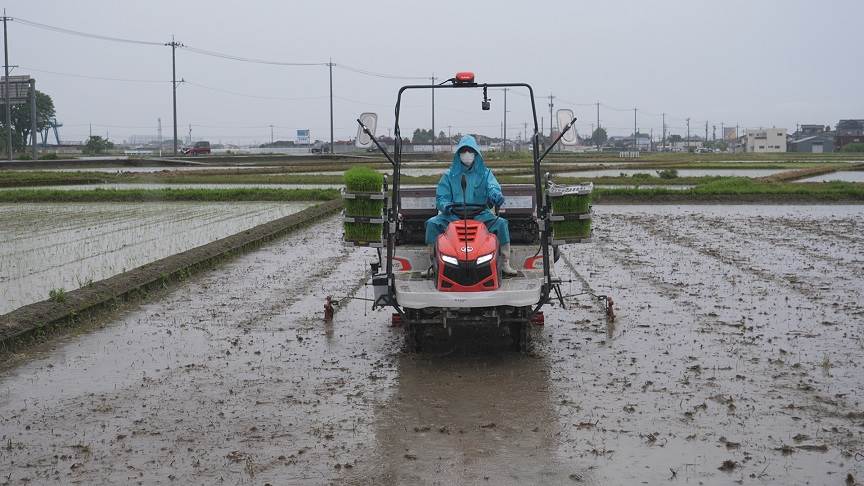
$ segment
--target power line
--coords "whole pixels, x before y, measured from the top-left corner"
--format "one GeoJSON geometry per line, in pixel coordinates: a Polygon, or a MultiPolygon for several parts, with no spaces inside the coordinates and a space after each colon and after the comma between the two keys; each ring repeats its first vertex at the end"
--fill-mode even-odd
{"type": "Polygon", "coordinates": [[[40,73],[80,78],[85,79],[122,82],[143,83],[151,83],[166,84],[172,82],[169,80],[163,80],[119,78],[96,76],[78,74],[45,70],[24,66],[19,66],[20,69],[27,70],[40,73]]]}
{"type": "Polygon", "coordinates": [[[124,38],[95,34],[50,25],[32,21],[18,17],[14,18],[10,18],[10,20],[32,27],[55,32],[100,40],[124,43],[133,44],[155,46],[163,46],[164,42],[158,42],[124,38]]]}
{"type": "Polygon", "coordinates": [[[425,80],[429,77],[419,76],[406,76],[383,73],[358,68],[338,63],[334,63],[333,66],[349,71],[369,76],[387,79],[402,80],[425,80]]]}
{"type": "Polygon", "coordinates": [[[317,62],[304,62],[282,61],[269,60],[243,57],[194,47],[183,44],[182,48],[190,52],[202,55],[236,61],[259,64],[286,66],[327,66],[327,63],[317,62]]]}
{"type": "Polygon", "coordinates": [[[259,95],[254,95],[227,90],[206,85],[184,79],[179,82],[192,86],[230,95],[248,98],[268,100],[293,101],[316,100],[329,98],[325,95],[308,97],[282,97],[259,95]]]}

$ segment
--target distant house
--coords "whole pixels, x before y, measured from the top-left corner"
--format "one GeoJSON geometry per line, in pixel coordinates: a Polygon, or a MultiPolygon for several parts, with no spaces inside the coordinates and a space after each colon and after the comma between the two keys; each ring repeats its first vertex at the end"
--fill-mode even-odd
{"type": "Polygon", "coordinates": [[[826,153],[834,151],[834,137],[827,135],[817,135],[790,141],[788,147],[790,152],[813,153],[826,153]]]}
{"type": "Polygon", "coordinates": [[[745,151],[755,153],[766,153],[787,152],[787,130],[784,128],[761,129],[747,129],[745,135],[745,151]]]}
{"type": "Polygon", "coordinates": [[[830,131],[830,126],[827,126],[819,124],[802,124],[794,135],[796,139],[800,139],[806,137],[822,134],[830,131]]]}
{"type": "Polygon", "coordinates": [[[840,120],[836,127],[834,138],[834,146],[835,150],[840,150],[847,145],[851,143],[864,143],[864,119],[850,119],[848,120],[840,120]]]}
{"type": "MultiPolygon", "coordinates": [[[[634,138],[632,134],[628,136],[613,136],[608,138],[607,143],[609,145],[618,148],[634,149],[634,138]]],[[[636,137],[636,149],[640,151],[651,151],[652,143],[649,133],[638,133],[636,137]]]]}

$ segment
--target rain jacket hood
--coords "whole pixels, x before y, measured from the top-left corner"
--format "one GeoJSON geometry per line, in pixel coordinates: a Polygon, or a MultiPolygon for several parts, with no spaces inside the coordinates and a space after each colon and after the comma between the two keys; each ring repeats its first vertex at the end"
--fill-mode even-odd
{"type": "Polygon", "coordinates": [[[461,203],[463,199],[461,184],[461,178],[464,173],[467,183],[465,194],[465,202],[471,204],[481,204],[503,202],[503,197],[499,183],[491,171],[487,168],[478,144],[473,136],[467,135],[461,138],[455,150],[452,163],[449,170],[444,173],[438,185],[436,192],[436,203],[438,210],[444,213],[447,205],[454,203],[461,203]],[[466,168],[459,159],[459,151],[465,147],[469,147],[476,152],[475,160],[470,168],[466,168]]]}
{"type": "Polygon", "coordinates": [[[463,171],[467,174],[476,173],[484,173],[486,168],[482,153],[474,137],[470,135],[465,135],[460,140],[454,152],[453,160],[449,172],[450,174],[460,178],[463,171]],[[464,164],[460,161],[459,153],[463,147],[469,147],[476,153],[475,160],[470,168],[466,168],[464,164]]]}

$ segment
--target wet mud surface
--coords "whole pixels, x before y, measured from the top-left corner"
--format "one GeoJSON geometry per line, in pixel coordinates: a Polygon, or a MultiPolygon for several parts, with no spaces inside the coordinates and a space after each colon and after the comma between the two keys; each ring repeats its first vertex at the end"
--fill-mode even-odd
{"type": "Polygon", "coordinates": [[[546,326],[534,329],[535,350],[527,357],[508,350],[508,341],[494,332],[461,332],[417,355],[403,353],[401,329],[389,327],[389,311],[372,312],[363,300],[342,300],[332,325],[321,322],[324,295],[370,297],[364,282],[372,250],[342,247],[337,218],[331,218],[197,276],[100,326],[4,358],[0,379],[0,484],[496,484],[846,484],[864,478],[864,374],[862,370],[864,306],[864,209],[855,206],[602,206],[596,208],[594,243],[567,248],[557,266],[569,308],[546,307],[546,326]],[[609,323],[596,295],[613,296],[617,318],[609,323]]]}

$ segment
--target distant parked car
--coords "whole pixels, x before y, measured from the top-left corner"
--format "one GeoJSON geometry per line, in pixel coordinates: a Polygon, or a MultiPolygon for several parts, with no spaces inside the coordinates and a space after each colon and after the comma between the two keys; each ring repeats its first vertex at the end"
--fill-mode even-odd
{"type": "Polygon", "coordinates": [[[695,150],[696,153],[712,153],[712,151],[710,148],[704,147],[700,147],[695,150]]]}
{"type": "Polygon", "coordinates": [[[183,150],[184,155],[193,155],[191,156],[211,154],[210,141],[197,141],[192,147],[188,147],[183,150]]]}

